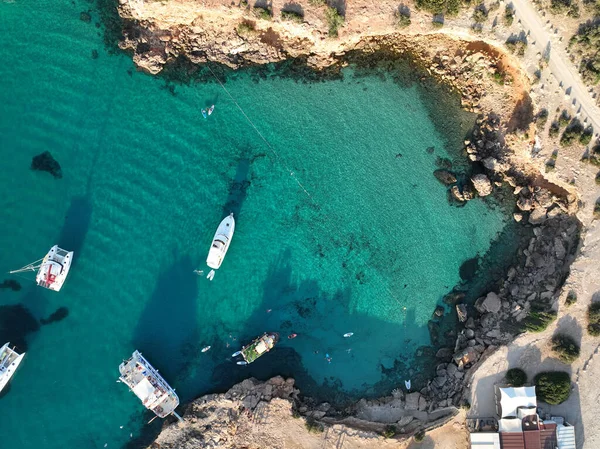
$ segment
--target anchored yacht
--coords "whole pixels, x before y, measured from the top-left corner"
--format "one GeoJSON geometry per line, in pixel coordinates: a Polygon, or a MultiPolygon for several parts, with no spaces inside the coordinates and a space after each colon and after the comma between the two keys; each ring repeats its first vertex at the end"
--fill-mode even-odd
{"type": "Polygon", "coordinates": [[[70,269],[73,257],[73,252],[59,248],[58,245],[54,245],[44,258],[29,264],[17,270],[10,271],[11,274],[29,271],[37,271],[36,280],[37,285],[58,292],[62,288],[70,269]]]}
{"type": "Polygon", "coordinates": [[[255,339],[254,341],[233,354],[232,355],[233,358],[237,357],[241,355],[243,360],[235,362],[239,365],[246,365],[253,362],[271,350],[279,340],[279,334],[275,332],[265,333],[261,336],[255,339]]]}
{"type": "Polygon", "coordinates": [[[9,381],[14,374],[17,368],[21,362],[25,354],[19,354],[15,351],[9,347],[9,343],[5,343],[0,350],[0,391],[2,391],[9,381]]]}
{"type": "Polygon", "coordinates": [[[181,417],[175,412],[175,408],[179,405],[179,398],[175,392],[152,365],[137,350],[133,353],[131,358],[125,361],[119,366],[120,376],[119,380],[127,385],[142,402],[145,407],[154,412],[159,418],[164,418],[171,414],[181,420],[181,417]]]}
{"type": "Polygon", "coordinates": [[[215,270],[219,269],[227,252],[234,233],[235,225],[235,221],[232,212],[230,215],[221,221],[213,238],[207,259],[207,265],[212,269],[206,277],[211,280],[214,278],[215,270]]]}

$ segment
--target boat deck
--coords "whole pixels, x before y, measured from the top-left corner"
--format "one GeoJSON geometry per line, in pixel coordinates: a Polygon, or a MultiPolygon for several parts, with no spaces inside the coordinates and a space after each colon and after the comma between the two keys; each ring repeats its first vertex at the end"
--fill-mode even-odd
{"type": "Polygon", "coordinates": [[[2,348],[0,355],[0,372],[4,371],[7,367],[11,365],[20,355],[11,349],[7,346],[2,348]]]}

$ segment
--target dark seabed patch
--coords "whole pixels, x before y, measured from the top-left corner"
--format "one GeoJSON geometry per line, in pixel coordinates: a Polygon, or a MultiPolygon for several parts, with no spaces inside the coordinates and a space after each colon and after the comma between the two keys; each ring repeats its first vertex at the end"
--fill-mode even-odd
{"type": "Polygon", "coordinates": [[[35,171],[44,171],[50,173],[54,177],[58,179],[62,178],[62,172],[60,164],[55,160],[49,151],[46,151],[32,158],[31,169],[35,171]]]}
{"type": "Polygon", "coordinates": [[[5,279],[0,285],[0,289],[9,289],[13,291],[20,291],[22,288],[21,284],[17,281],[13,279],[5,279]]]}

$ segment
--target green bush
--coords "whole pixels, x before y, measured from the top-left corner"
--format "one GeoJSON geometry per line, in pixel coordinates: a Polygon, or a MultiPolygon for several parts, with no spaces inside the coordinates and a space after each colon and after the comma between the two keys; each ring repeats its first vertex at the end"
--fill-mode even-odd
{"type": "Polygon", "coordinates": [[[272,16],[272,12],[270,8],[258,6],[254,6],[253,10],[256,17],[263,20],[271,20],[272,16]]]}
{"type": "Polygon", "coordinates": [[[536,388],[536,394],[538,399],[548,404],[555,405],[559,404],[567,400],[571,391],[571,384],[570,375],[566,372],[555,371],[557,372],[543,372],[536,375],[534,381],[536,388]]]}
{"type": "Polygon", "coordinates": [[[300,13],[295,11],[281,11],[281,16],[283,20],[289,21],[293,21],[297,23],[302,23],[304,22],[304,18],[303,14],[300,13]]]}
{"type": "Polygon", "coordinates": [[[565,305],[568,307],[576,303],[577,301],[577,294],[575,293],[576,292],[572,290],[568,292],[565,302],[565,305]]]}
{"type": "Polygon", "coordinates": [[[567,111],[566,110],[562,110],[561,114],[558,119],[558,123],[560,127],[566,127],[569,123],[571,121],[571,117],[567,111]]]}
{"type": "Polygon", "coordinates": [[[573,119],[573,120],[565,130],[562,135],[559,143],[563,146],[568,146],[574,143],[578,138],[579,140],[584,130],[583,125],[577,119],[573,119]]]}
{"type": "Polygon", "coordinates": [[[416,0],[416,4],[417,8],[425,10],[430,12],[434,14],[441,14],[454,15],[458,14],[461,4],[461,0],[416,0]]]}
{"type": "Polygon", "coordinates": [[[443,14],[435,14],[432,18],[432,23],[433,27],[438,28],[439,28],[443,27],[444,23],[444,18],[443,14]]]}
{"type": "Polygon", "coordinates": [[[524,326],[527,331],[537,333],[542,332],[555,320],[557,316],[556,312],[552,311],[536,310],[532,310],[524,320],[524,326]]]}
{"type": "MultiPolygon", "coordinates": [[[[597,302],[590,305],[588,309],[588,333],[593,336],[600,336],[600,302],[597,302]]],[[[600,203],[596,203],[596,208],[600,208],[600,203]]]]}
{"type": "Polygon", "coordinates": [[[322,433],[324,430],[324,426],[312,418],[307,418],[305,422],[305,426],[308,431],[312,433],[322,433]]]}
{"type": "Polygon", "coordinates": [[[587,145],[590,143],[593,136],[593,129],[590,125],[584,129],[584,130],[581,135],[580,134],[579,140],[582,145],[587,145]]]}
{"type": "Polygon", "coordinates": [[[578,358],[580,352],[580,348],[576,341],[567,335],[562,334],[558,334],[553,336],[551,341],[552,345],[552,350],[556,355],[563,363],[570,364],[578,358]]]}
{"type": "Polygon", "coordinates": [[[344,25],[344,18],[340,15],[338,9],[331,7],[327,7],[325,14],[327,23],[329,28],[328,33],[330,37],[338,37],[338,29],[344,25]]]}
{"type": "Polygon", "coordinates": [[[410,15],[410,11],[406,6],[402,5],[399,9],[395,11],[394,16],[396,20],[396,23],[398,27],[403,28],[409,26],[411,23],[410,15]]]}
{"type": "Polygon", "coordinates": [[[324,6],[327,4],[326,0],[309,0],[309,4],[313,6],[324,6]]]}
{"type": "Polygon", "coordinates": [[[239,25],[238,23],[237,30],[238,34],[242,35],[251,33],[255,31],[255,26],[254,22],[247,20],[243,20],[239,25]]]}
{"type": "Polygon", "coordinates": [[[527,381],[527,375],[522,369],[518,368],[512,368],[507,371],[505,378],[508,384],[514,387],[522,387],[527,381]]]}
{"type": "Polygon", "coordinates": [[[556,121],[551,124],[551,125],[548,132],[549,136],[553,138],[557,136],[558,136],[559,132],[560,132],[560,128],[557,122],[556,121]]]}
{"type": "Polygon", "coordinates": [[[506,40],[505,44],[511,53],[515,53],[519,56],[524,56],[528,44],[525,38],[511,36],[506,40]]]}
{"type": "MultiPolygon", "coordinates": [[[[597,84],[600,80],[600,51],[597,50],[600,48],[600,21],[591,21],[581,25],[577,34],[570,39],[569,47],[574,47],[575,53],[581,56],[581,61],[579,65],[579,70],[585,82],[592,84],[597,84]]],[[[600,2],[596,0],[598,10],[596,14],[600,16],[600,2]]]]}
{"type": "Polygon", "coordinates": [[[477,23],[483,23],[487,20],[488,16],[488,11],[484,3],[480,3],[475,9],[472,16],[473,20],[477,23]]]}
{"type": "Polygon", "coordinates": [[[600,185],[600,173],[599,171],[596,175],[595,180],[596,184],[599,185],[600,185]]]}
{"type": "Polygon", "coordinates": [[[421,430],[414,434],[414,440],[417,442],[421,442],[424,440],[425,436],[425,431],[423,430],[421,430]]]}
{"type": "Polygon", "coordinates": [[[571,0],[551,0],[551,2],[550,9],[552,13],[557,14],[561,14],[566,12],[571,8],[572,2],[571,0]]]}
{"type": "Polygon", "coordinates": [[[600,219],[600,199],[595,203],[593,215],[595,219],[600,219]]]}
{"type": "Polygon", "coordinates": [[[508,27],[512,25],[514,20],[514,10],[511,6],[507,5],[505,8],[504,19],[504,24],[508,27]]]}
{"type": "Polygon", "coordinates": [[[387,425],[384,430],[383,432],[383,436],[386,438],[391,438],[395,436],[397,432],[397,430],[396,426],[392,425],[387,425]]]}
{"type": "Polygon", "coordinates": [[[536,122],[539,126],[541,129],[546,124],[549,114],[548,110],[544,108],[538,112],[538,113],[536,117],[536,122]]]}

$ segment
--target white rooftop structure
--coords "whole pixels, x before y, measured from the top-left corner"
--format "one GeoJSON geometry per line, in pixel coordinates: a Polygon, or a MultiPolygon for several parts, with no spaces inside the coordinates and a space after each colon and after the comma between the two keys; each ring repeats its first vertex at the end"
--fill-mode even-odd
{"type": "Polygon", "coordinates": [[[470,436],[471,445],[471,449],[499,449],[501,448],[500,444],[499,433],[491,433],[481,432],[479,433],[471,433],[470,436]]]}
{"type": "Polygon", "coordinates": [[[537,406],[535,387],[510,387],[506,388],[499,388],[500,396],[499,404],[500,406],[500,412],[499,414],[501,418],[510,417],[519,417],[519,408],[529,408],[537,406]]]}
{"type": "Polygon", "coordinates": [[[498,420],[498,428],[499,432],[522,432],[522,419],[512,418],[506,418],[498,420]]]}
{"type": "Polygon", "coordinates": [[[557,427],[557,437],[558,449],[576,449],[574,426],[558,424],[557,427]]]}

